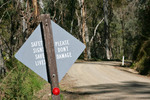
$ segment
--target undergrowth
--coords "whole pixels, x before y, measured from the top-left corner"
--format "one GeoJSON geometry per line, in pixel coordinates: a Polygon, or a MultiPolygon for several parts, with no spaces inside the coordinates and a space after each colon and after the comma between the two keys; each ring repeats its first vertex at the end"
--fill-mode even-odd
{"type": "Polygon", "coordinates": [[[0,89],[0,95],[1,93],[0,99],[5,100],[32,100],[33,98],[37,98],[34,95],[37,91],[41,89],[45,83],[46,82],[37,75],[21,63],[15,59],[11,59],[13,60],[8,61],[7,65],[9,70],[10,71],[6,73],[8,74],[2,79],[1,78],[0,89]]]}
{"type": "Polygon", "coordinates": [[[134,65],[137,71],[141,74],[146,75],[150,75],[150,40],[148,40],[144,42],[141,46],[138,54],[134,65]]]}

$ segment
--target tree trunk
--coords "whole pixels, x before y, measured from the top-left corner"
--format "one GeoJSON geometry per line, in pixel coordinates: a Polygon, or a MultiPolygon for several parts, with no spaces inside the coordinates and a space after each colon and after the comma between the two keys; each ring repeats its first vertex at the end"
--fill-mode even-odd
{"type": "Polygon", "coordinates": [[[125,48],[124,41],[124,26],[123,21],[121,21],[122,33],[122,39],[123,51],[123,57],[125,54],[125,49],[124,46],[125,48]]]}
{"type": "Polygon", "coordinates": [[[26,32],[25,32],[27,28],[27,24],[25,20],[25,17],[22,17],[22,22],[23,32],[22,30],[23,34],[22,32],[23,36],[23,42],[25,42],[26,38],[25,40],[26,36],[26,32]]]}
{"type": "Polygon", "coordinates": [[[84,0],[82,0],[81,12],[82,26],[82,35],[83,43],[84,43],[86,47],[84,51],[84,60],[87,60],[91,58],[90,56],[91,56],[89,44],[89,38],[88,29],[86,23],[86,13],[84,0]]]}
{"type": "Polygon", "coordinates": [[[76,9],[76,14],[78,22],[79,34],[80,37],[82,35],[82,31],[81,22],[81,18],[78,14],[77,10],[76,9]]]}
{"type": "Polygon", "coordinates": [[[44,11],[44,7],[43,0],[39,0],[39,5],[42,10],[43,11],[44,11]]]}
{"type": "Polygon", "coordinates": [[[124,35],[124,15],[122,14],[121,24],[122,30],[122,43],[123,49],[122,47],[123,52],[123,56],[125,56],[125,48],[124,35]]]}
{"type": "Polygon", "coordinates": [[[2,41],[0,39],[0,76],[4,76],[6,72],[6,68],[4,66],[4,61],[2,55],[2,49],[1,44],[2,46],[2,41]]]}
{"type": "Polygon", "coordinates": [[[88,28],[86,22],[86,11],[85,4],[84,0],[78,0],[79,6],[81,9],[81,14],[80,17],[78,13],[76,9],[76,13],[78,21],[79,32],[82,38],[83,42],[86,47],[84,51],[84,60],[88,60],[91,59],[91,53],[90,49],[89,45],[90,47],[89,43],[89,39],[88,28]]]}
{"type": "Polygon", "coordinates": [[[74,20],[72,18],[71,25],[70,32],[72,35],[73,30],[73,26],[74,20]]]}
{"type": "MultiPolygon", "coordinates": [[[[21,14],[22,18],[21,16],[22,20],[22,24],[21,22],[22,30],[22,39],[21,39],[23,43],[25,42],[26,34],[26,32],[25,32],[27,28],[27,22],[26,24],[25,14],[26,14],[22,9],[21,14]]],[[[25,2],[22,0],[20,0],[21,8],[24,9],[24,4],[26,3],[26,9],[28,5],[28,0],[27,2],[25,2]]]]}
{"type": "Polygon", "coordinates": [[[89,37],[88,28],[86,22],[85,23],[85,38],[87,51],[87,58],[85,59],[90,60],[91,58],[91,46],[89,41],[89,37]]]}
{"type": "Polygon", "coordinates": [[[32,0],[34,11],[34,13],[35,19],[38,15],[38,9],[37,0],[32,0]]]}
{"type": "Polygon", "coordinates": [[[108,8],[107,10],[108,6],[108,0],[103,0],[103,4],[104,16],[104,26],[105,40],[105,45],[106,59],[109,60],[110,60],[111,57],[110,56],[111,52],[110,54],[109,43],[109,34],[108,21],[108,8]]]}

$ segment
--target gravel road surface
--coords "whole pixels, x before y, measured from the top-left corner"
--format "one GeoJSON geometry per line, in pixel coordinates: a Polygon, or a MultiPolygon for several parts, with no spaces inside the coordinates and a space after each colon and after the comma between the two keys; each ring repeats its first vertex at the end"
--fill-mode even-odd
{"type": "Polygon", "coordinates": [[[68,72],[66,76],[64,78],[60,83],[60,85],[63,89],[63,93],[65,98],[68,100],[150,100],[150,78],[148,77],[139,75],[134,73],[134,71],[123,71],[121,67],[120,69],[119,66],[121,63],[122,62],[107,61],[104,61],[100,62],[91,62],[79,63],[75,63],[68,72]]]}

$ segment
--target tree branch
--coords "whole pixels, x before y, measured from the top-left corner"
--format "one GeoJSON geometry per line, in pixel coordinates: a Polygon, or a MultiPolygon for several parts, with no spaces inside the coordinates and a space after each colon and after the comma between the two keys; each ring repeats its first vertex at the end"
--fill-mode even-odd
{"type": "Polygon", "coordinates": [[[103,22],[104,18],[103,16],[103,19],[99,21],[99,22],[96,26],[94,30],[94,34],[91,39],[89,43],[90,44],[91,44],[93,40],[96,35],[96,32],[99,25],[103,22]]]}
{"type": "Polygon", "coordinates": [[[58,1],[59,0],[54,1],[56,0],[52,1],[54,2],[54,7],[58,1]]]}
{"type": "Polygon", "coordinates": [[[4,40],[4,42],[9,50],[10,51],[12,51],[7,42],[2,36],[0,33],[0,37],[3,42],[4,40]]]}
{"type": "Polygon", "coordinates": [[[0,8],[2,8],[2,7],[12,1],[7,1],[7,2],[1,5],[0,8]]]}
{"type": "Polygon", "coordinates": [[[1,23],[4,16],[7,10],[5,10],[1,18],[0,19],[0,23],[1,23]]]}

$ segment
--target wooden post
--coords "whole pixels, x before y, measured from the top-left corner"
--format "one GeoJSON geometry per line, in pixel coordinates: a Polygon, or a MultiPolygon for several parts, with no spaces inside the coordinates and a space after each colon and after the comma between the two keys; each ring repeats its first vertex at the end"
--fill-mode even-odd
{"type": "Polygon", "coordinates": [[[57,70],[56,59],[55,55],[54,44],[52,30],[51,26],[50,15],[48,14],[42,14],[41,17],[41,22],[42,36],[44,49],[45,57],[46,64],[47,68],[48,80],[50,83],[51,84],[51,88],[52,100],[60,100],[60,95],[54,95],[52,92],[53,88],[58,87],[59,89],[58,77],[57,70]]]}

